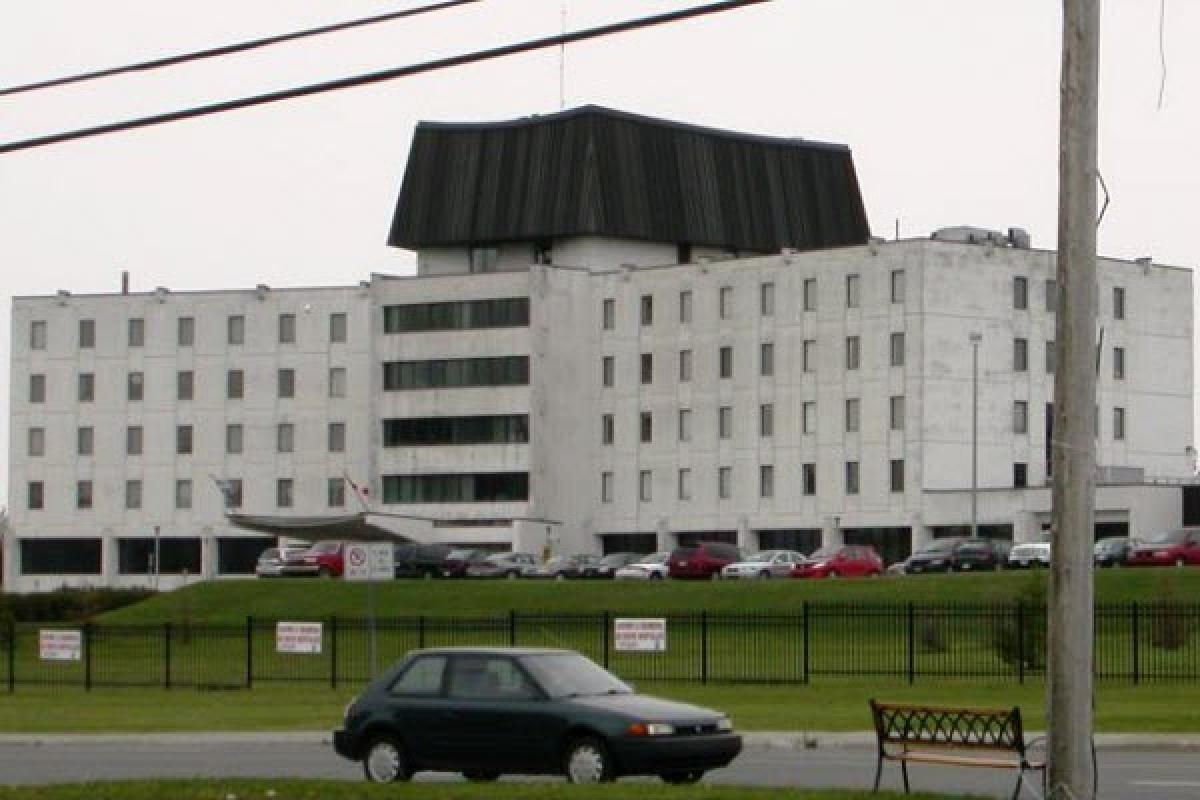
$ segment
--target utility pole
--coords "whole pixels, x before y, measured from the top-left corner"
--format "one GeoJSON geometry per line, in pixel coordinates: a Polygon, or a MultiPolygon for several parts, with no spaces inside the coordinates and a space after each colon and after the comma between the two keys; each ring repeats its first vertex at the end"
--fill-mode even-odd
{"type": "Polygon", "coordinates": [[[1060,183],[1057,276],[1059,306],[1056,325],[1058,370],[1055,382],[1053,440],[1053,555],[1050,578],[1048,619],[1049,796],[1085,800],[1094,798],[1091,742],[1093,726],[1093,633],[1094,601],[1092,551],[1094,536],[1096,357],[1096,201],[1100,0],[1064,0],[1060,135],[1060,183]]]}
{"type": "Polygon", "coordinates": [[[970,534],[973,539],[978,537],[977,497],[978,485],[978,463],[977,452],[978,430],[978,356],[979,346],[982,340],[982,334],[978,332],[971,332],[968,337],[972,347],[972,404],[971,465],[971,527],[970,534]]]}

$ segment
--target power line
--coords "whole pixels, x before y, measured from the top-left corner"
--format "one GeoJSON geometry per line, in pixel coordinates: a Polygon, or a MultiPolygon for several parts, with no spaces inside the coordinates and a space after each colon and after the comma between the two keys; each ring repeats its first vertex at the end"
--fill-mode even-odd
{"type": "Polygon", "coordinates": [[[0,97],[135,72],[151,70],[198,60],[233,54],[285,42],[379,23],[439,11],[466,4],[480,2],[480,0],[446,0],[430,5],[377,15],[233,44],[159,58],[132,64],[92,71],[10,87],[0,87],[0,97]]]}
{"type": "Polygon", "coordinates": [[[634,19],[564,34],[536,39],[431,61],[253,96],[82,129],[47,135],[0,145],[0,154],[35,148],[75,140],[227,112],[315,94],[351,88],[448,68],[606,36],[701,16],[714,14],[771,1],[767,0],[726,0],[680,11],[634,19]]]}

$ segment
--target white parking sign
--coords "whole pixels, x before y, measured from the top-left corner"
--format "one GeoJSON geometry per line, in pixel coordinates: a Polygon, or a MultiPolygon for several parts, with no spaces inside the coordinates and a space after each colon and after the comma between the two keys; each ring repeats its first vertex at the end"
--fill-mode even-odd
{"type": "Polygon", "coordinates": [[[344,578],[349,581],[390,580],[394,578],[393,546],[389,543],[356,543],[346,545],[345,557],[344,578]]]}

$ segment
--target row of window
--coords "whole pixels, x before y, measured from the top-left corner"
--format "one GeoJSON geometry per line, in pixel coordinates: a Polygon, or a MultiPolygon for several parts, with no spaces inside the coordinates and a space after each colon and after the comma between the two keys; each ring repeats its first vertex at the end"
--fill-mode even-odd
{"type": "MultiPolygon", "coordinates": [[[[143,479],[129,479],[125,481],[124,503],[123,508],[127,510],[139,510],[143,508],[145,485],[143,479]]],[[[95,488],[92,479],[76,480],[74,506],[78,510],[95,510],[95,488]]],[[[346,479],[342,477],[331,477],[326,480],[326,503],[329,508],[340,508],[346,505],[346,479]]],[[[275,505],[279,508],[290,508],[294,506],[295,496],[295,478],[280,478],[275,481],[275,505]]],[[[226,479],[219,484],[227,508],[240,508],[243,503],[243,485],[241,479],[226,479]]],[[[190,510],[193,506],[193,481],[189,479],[174,480],[174,508],[178,510],[190,510]]],[[[27,482],[27,509],[32,510],[43,510],[45,506],[45,485],[42,480],[27,482]]]]}
{"type": "MultiPolygon", "coordinates": [[[[125,455],[130,456],[141,456],[145,451],[145,431],[142,425],[130,425],[125,428],[125,455]]],[[[245,428],[242,423],[230,423],[225,426],[225,454],[240,454],[244,452],[245,428]]],[[[296,425],[292,423],[277,423],[276,428],[276,451],[280,453],[294,453],[296,437],[296,425]]],[[[194,451],[195,434],[193,425],[175,425],[175,455],[191,455],[194,451]]],[[[332,453],[345,452],[346,432],[345,422],[329,422],[327,426],[327,450],[332,453]]],[[[43,457],[47,450],[47,429],[37,426],[28,428],[28,455],[32,457],[43,457]]],[[[79,426],[76,431],[76,454],[80,456],[93,456],[95,447],[95,429],[90,426],[79,426]]]]}
{"type": "Polygon", "coordinates": [[[479,329],[506,327],[527,327],[529,323],[529,299],[525,297],[384,306],[384,333],[390,333],[479,329]]]}
{"type": "MultiPolygon", "coordinates": [[[[126,344],[131,348],[144,347],[147,335],[147,326],[145,318],[131,318],[126,321],[126,344]]],[[[295,344],[297,339],[297,318],[295,313],[281,313],[278,317],[278,344],[295,344]]],[[[192,347],[195,341],[196,321],[195,317],[176,317],[176,345],[180,347],[192,347]]],[[[243,345],[245,341],[245,315],[229,315],[226,319],[226,345],[243,345]]],[[[348,317],[346,312],[334,312],[329,315],[328,338],[331,343],[346,343],[348,317]]],[[[95,319],[79,319],[78,324],[77,344],[79,349],[94,349],[96,341],[97,328],[95,319]]],[[[30,350],[44,350],[48,347],[49,334],[48,323],[44,320],[33,320],[30,324],[30,350]]]]}
{"type": "Polygon", "coordinates": [[[417,475],[383,475],[383,502],[387,504],[463,503],[498,502],[526,502],[529,498],[529,475],[525,472],[510,473],[437,474],[417,475]]]}
{"type": "MultiPolygon", "coordinates": [[[[1015,276],[1013,280],[1013,308],[1019,310],[1027,310],[1029,301],[1028,279],[1024,276],[1015,276]]],[[[1051,313],[1057,313],[1059,304],[1059,295],[1057,281],[1053,279],[1046,279],[1044,283],[1044,310],[1051,313]]],[[[1124,287],[1113,287],[1111,298],[1111,313],[1114,320],[1125,320],[1126,308],[1126,295],[1124,287]]]]}
{"type": "MultiPolygon", "coordinates": [[[[1028,340],[1024,338],[1013,338],[1013,372],[1024,372],[1029,370],[1028,345],[1028,340]]],[[[1112,347],[1112,379],[1117,380],[1124,380],[1126,376],[1126,349],[1121,346],[1112,347]]],[[[1045,374],[1054,374],[1056,370],[1057,357],[1056,350],[1056,342],[1048,339],[1045,343],[1045,374]]]]}
{"type": "MultiPolygon", "coordinates": [[[[98,538],[39,537],[20,540],[20,571],[22,575],[102,575],[103,540],[98,538]]],[[[159,539],[148,537],[118,538],[118,570],[120,574],[180,573],[201,574],[202,540],[197,537],[164,536],[159,539]],[[153,570],[155,554],[159,560],[158,568],[153,570]]],[[[222,537],[215,538],[217,574],[253,574],[259,555],[272,541],[261,536],[247,537],[222,537]]]]}
{"type": "MultiPolygon", "coordinates": [[[[125,400],[129,402],[140,402],[146,399],[146,374],[140,370],[127,372],[125,400]]],[[[276,375],[276,396],[283,399],[294,398],[297,392],[297,381],[296,370],[292,368],[279,368],[276,375]]],[[[176,371],[175,390],[175,400],[185,402],[194,400],[196,381],[195,372],[190,370],[176,371]]],[[[246,382],[244,369],[230,369],[226,371],[225,388],[225,399],[244,399],[246,382]]],[[[347,393],[347,371],[345,367],[331,367],[328,371],[327,385],[328,397],[343,398],[347,393]]],[[[77,374],[77,401],[83,403],[96,402],[96,384],[95,373],[85,372],[77,374]]],[[[29,402],[34,404],[45,403],[49,394],[47,376],[42,373],[30,374],[29,391],[29,402]]]]}
{"type": "Polygon", "coordinates": [[[529,442],[529,429],[528,414],[514,415],[479,415],[475,416],[391,419],[383,419],[383,443],[385,447],[442,445],[521,444],[529,442]]]}
{"type": "Polygon", "coordinates": [[[452,359],[383,362],[383,382],[385,390],[412,390],[436,388],[456,388],[529,385],[529,356],[505,356],[452,359]]]}
{"type": "MultiPolygon", "coordinates": [[[[1012,429],[1015,434],[1028,434],[1029,416],[1028,401],[1014,401],[1013,408],[1012,429]]],[[[1112,410],[1112,440],[1124,440],[1126,436],[1126,408],[1114,406],[1112,410]]],[[[1053,416],[1053,403],[1046,403],[1046,420],[1051,420],[1053,416]]],[[[1096,423],[1098,436],[1100,415],[1097,408],[1096,423]]]]}

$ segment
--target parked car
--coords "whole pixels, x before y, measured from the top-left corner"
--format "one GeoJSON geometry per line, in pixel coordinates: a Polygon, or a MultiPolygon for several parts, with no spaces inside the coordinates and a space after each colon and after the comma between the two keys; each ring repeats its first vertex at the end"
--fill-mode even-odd
{"type": "Polygon", "coordinates": [[[636,562],[645,557],[644,554],[632,553],[614,553],[602,557],[598,561],[585,565],[581,572],[581,577],[588,578],[613,579],[617,570],[628,565],[636,562]]]}
{"type": "Polygon", "coordinates": [[[527,573],[527,577],[536,578],[561,580],[580,577],[582,572],[581,563],[570,556],[554,556],[535,566],[527,573]]]}
{"type": "Polygon", "coordinates": [[[884,573],[886,575],[895,576],[907,574],[908,558],[894,563],[886,567],[884,573]]]}
{"type": "Polygon", "coordinates": [[[397,543],[393,549],[395,578],[439,578],[443,576],[444,562],[453,549],[449,546],[442,544],[428,544],[416,542],[397,543]]]}
{"type": "Polygon", "coordinates": [[[483,562],[469,564],[466,571],[467,577],[476,578],[499,578],[514,579],[524,576],[534,569],[536,565],[536,559],[531,554],[523,553],[500,553],[490,555],[483,562]]]}
{"type": "Polygon", "coordinates": [[[671,552],[664,551],[641,557],[638,561],[620,568],[614,573],[614,578],[618,580],[660,580],[668,577],[668,560],[671,552]]]}
{"type": "Polygon", "coordinates": [[[1139,541],[1132,549],[1126,563],[1132,566],[1169,566],[1200,565],[1200,529],[1178,529],[1158,533],[1144,540],[1139,541]]]}
{"type": "Polygon", "coordinates": [[[805,561],[806,557],[800,552],[788,550],[764,550],[747,556],[745,560],[726,565],[721,572],[722,579],[739,579],[743,578],[762,579],[789,577],[794,566],[805,561]]]}
{"type": "Polygon", "coordinates": [[[954,552],[956,569],[960,571],[992,571],[1007,567],[1008,557],[1013,545],[1007,540],[978,537],[967,539],[958,545],[954,552]]]}
{"type": "Polygon", "coordinates": [[[446,557],[442,566],[442,576],[448,578],[465,578],[470,565],[483,563],[491,553],[480,549],[460,548],[451,551],[446,557]]]}
{"type": "Polygon", "coordinates": [[[1014,545],[1009,553],[1007,567],[1015,569],[1048,567],[1051,562],[1051,546],[1049,542],[1026,542],[1014,545]]]}
{"type": "Polygon", "coordinates": [[[906,567],[906,574],[919,574],[933,572],[949,572],[954,570],[956,565],[955,549],[966,539],[959,537],[949,537],[951,538],[936,539],[909,557],[906,567]]]}
{"type": "Polygon", "coordinates": [[[877,577],[883,574],[884,566],[881,558],[872,546],[845,545],[838,547],[821,548],[808,557],[805,561],[795,565],[790,573],[792,578],[832,578],[877,577]]]}
{"type": "Polygon", "coordinates": [[[261,578],[280,577],[284,575],[283,567],[288,557],[298,556],[306,548],[298,547],[270,547],[262,551],[257,562],[255,570],[256,576],[261,578]]]}
{"type": "Polygon", "coordinates": [[[624,775],[657,775],[668,784],[696,783],[707,770],[728,766],[743,746],[728,717],[718,711],[637,694],[631,688],[587,658],[573,651],[517,648],[447,648],[412,652],[385,672],[347,706],[342,727],[333,733],[334,750],[342,757],[362,763],[367,780],[382,783],[405,781],[421,770],[458,771],[471,781],[493,781],[503,774],[562,774],[572,783],[605,783],[624,775]]]}
{"type": "Polygon", "coordinates": [[[678,547],[671,552],[668,563],[669,577],[677,579],[719,579],[723,568],[729,564],[742,561],[741,553],[735,545],[719,542],[700,542],[690,546],[678,547]]]}
{"type": "Polygon", "coordinates": [[[1131,549],[1131,540],[1127,537],[1107,537],[1097,541],[1094,547],[1094,562],[1097,567],[1120,567],[1126,563],[1131,549]]]}
{"type": "Polygon", "coordinates": [[[344,569],[344,560],[345,542],[328,540],[316,542],[306,549],[286,556],[282,568],[283,574],[290,576],[312,577],[313,576],[325,578],[342,576],[344,569]]]}

